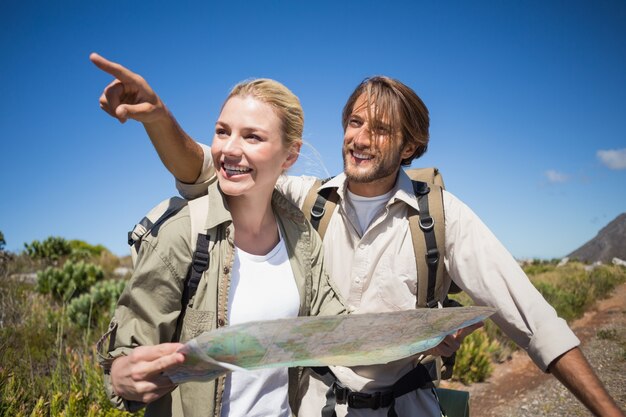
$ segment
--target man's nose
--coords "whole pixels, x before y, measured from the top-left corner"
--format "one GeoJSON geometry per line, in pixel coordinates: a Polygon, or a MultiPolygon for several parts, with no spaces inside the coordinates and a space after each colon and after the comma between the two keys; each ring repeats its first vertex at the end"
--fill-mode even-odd
{"type": "Polygon", "coordinates": [[[362,126],[356,133],[355,131],[354,142],[355,146],[357,146],[363,148],[367,148],[369,147],[371,143],[371,139],[369,130],[366,126],[362,126]]]}

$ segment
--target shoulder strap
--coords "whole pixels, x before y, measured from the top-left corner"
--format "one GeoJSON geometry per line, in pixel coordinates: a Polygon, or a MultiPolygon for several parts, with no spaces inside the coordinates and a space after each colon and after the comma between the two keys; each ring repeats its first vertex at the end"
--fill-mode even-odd
{"type": "Polygon", "coordinates": [[[135,265],[142,238],[152,231],[155,227],[177,212],[187,204],[187,200],[175,196],[162,201],[154,207],[142,218],[140,222],[136,224],[132,230],[128,232],[128,243],[130,246],[132,264],[135,265]]]}
{"type": "Polygon", "coordinates": [[[183,295],[183,308],[186,308],[189,302],[194,296],[203,273],[208,270],[210,258],[209,254],[211,238],[205,227],[209,208],[209,204],[208,195],[189,201],[190,218],[191,226],[191,237],[192,263],[189,273],[186,279],[183,295]]]}
{"type": "Polygon", "coordinates": [[[418,278],[417,307],[436,307],[439,301],[438,296],[441,292],[445,270],[443,262],[445,232],[443,215],[442,188],[438,186],[419,181],[412,181],[419,208],[419,213],[410,207],[409,212],[409,222],[414,249],[418,278]],[[420,288],[427,291],[419,291],[420,288]]]}
{"type": "Polygon", "coordinates": [[[322,180],[316,180],[305,199],[302,210],[306,218],[309,220],[320,236],[323,239],[331,217],[334,210],[339,201],[339,197],[335,188],[328,188],[320,190],[320,186],[329,181],[332,177],[322,180]]]}
{"type": "MultiPolygon", "coordinates": [[[[418,203],[419,212],[409,209],[409,221],[414,248],[419,282],[418,288],[427,288],[426,292],[418,293],[417,307],[431,306],[436,306],[438,301],[445,302],[446,297],[443,293],[444,278],[448,274],[442,261],[445,253],[445,222],[443,200],[443,189],[445,188],[442,176],[437,168],[431,167],[429,168],[419,168],[406,170],[407,175],[411,178],[418,203]],[[418,271],[428,271],[427,275],[418,271]]],[[[456,293],[461,291],[452,281],[448,293],[456,293]]]]}

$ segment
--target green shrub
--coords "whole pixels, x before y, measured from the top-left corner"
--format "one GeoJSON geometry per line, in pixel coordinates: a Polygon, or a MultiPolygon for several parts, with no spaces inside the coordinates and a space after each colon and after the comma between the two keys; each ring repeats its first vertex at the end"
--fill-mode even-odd
{"type": "Polygon", "coordinates": [[[28,385],[27,381],[19,380],[17,376],[6,369],[0,369],[0,417],[29,416],[53,417],[57,416],[72,417],[121,417],[140,416],[144,413],[133,414],[115,409],[109,402],[105,391],[102,373],[95,361],[95,352],[91,350],[86,352],[67,348],[60,357],[56,367],[50,376],[45,377],[47,391],[33,398],[32,388],[28,385]]]}
{"type": "Polygon", "coordinates": [[[592,270],[589,275],[595,298],[600,299],[607,297],[614,288],[622,283],[626,282],[626,268],[614,265],[601,265],[592,270]]]}
{"type": "Polygon", "coordinates": [[[98,257],[104,252],[109,252],[103,245],[92,245],[84,241],[80,240],[70,240],[69,244],[73,252],[83,252],[89,254],[89,256],[98,257]]]}
{"type": "Polygon", "coordinates": [[[555,270],[559,260],[545,260],[533,259],[532,263],[524,265],[523,268],[524,271],[527,275],[532,276],[543,273],[555,270]]]}
{"type": "Polygon", "coordinates": [[[67,301],[89,290],[89,288],[97,282],[103,279],[104,275],[102,269],[98,266],[90,263],[80,262],[75,263],[71,261],[66,261],[62,268],[49,267],[44,270],[37,273],[37,279],[36,290],[43,294],[50,294],[56,299],[62,301],[67,301]]]}
{"type": "Polygon", "coordinates": [[[2,325],[0,329],[0,417],[28,416],[65,417],[101,416],[106,417],[131,416],[112,407],[105,393],[102,372],[96,362],[94,348],[95,340],[105,331],[108,312],[103,313],[105,324],[91,333],[79,328],[68,321],[65,305],[50,302],[50,296],[34,293],[31,286],[6,280],[0,280],[0,302],[2,325]]]}
{"type": "Polygon", "coordinates": [[[533,279],[533,284],[554,308],[560,316],[569,321],[580,317],[597,300],[607,297],[616,286],[626,281],[626,268],[610,265],[603,265],[596,267],[590,271],[585,270],[584,265],[573,263],[553,271],[537,275],[533,279]]]}
{"type": "Polygon", "coordinates": [[[474,382],[481,382],[487,379],[491,374],[493,370],[492,361],[492,356],[495,351],[499,349],[499,345],[497,341],[489,339],[485,331],[482,328],[475,331],[465,338],[458,351],[457,351],[453,374],[453,379],[460,381],[465,384],[470,384],[474,382]]]}
{"type": "Polygon", "coordinates": [[[70,320],[82,328],[92,327],[96,324],[99,317],[103,317],[103,313],[107,313],[111,316],[115,308],[117,302],[126,284],[126,281],[110,279],[98,282],[90,288],[89,292],[72,299],[68,306],[67,312],[70,320]]]}
{"type": "Polygon", "coordinates": [[[40,243],[37,239],[29,244],[25,243],[25,251],[30,257],[37,260],[41,260],[47,263],[53,263],[70,254],[72,250],[70,243],[64,238],[52,236],[41,242],[40,243]]]}

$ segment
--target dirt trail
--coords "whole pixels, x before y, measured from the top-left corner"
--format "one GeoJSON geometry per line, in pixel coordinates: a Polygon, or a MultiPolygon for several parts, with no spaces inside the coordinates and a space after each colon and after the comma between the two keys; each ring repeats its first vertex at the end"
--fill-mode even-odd
{"type": "MultiPolygon", "coordinates": [[[[555,407],[548,403],[551,398],[541,398],[543,393],[552,385],[560,385],[551,375],[542,373],[524,352],[516,352],[510,361],[496,365],[492,376],[484,383],[474,384],[468,387],[455,383],[449,384],[456,388],[471,391],[471,416],[479,417],[526,415],[533,403],[538,408],[537,403],[542,401],[541,407],[546,410],[555,407]]],[[[614,376],[607,373],[626,373],[626,363],[623,356],[626,346],[626,283],[615,289],[610,298],[598,302],[593,309],[572,324],[572,328],[581,341],[581,348],[613,397],[623,408],[626,400],[626,385],[621,381],[613,382],[614,376]],[[606,352],[592,352],[587,350],[600,349],[607,349],[607,344],[617,358],[607,366],[594,362],[593,358],[597,356],[606,356],[606,352]],[[605,328],[617,329],[619,339],[604,343],[598,343],[598,331],[605,328]]],[[[576,402],[572,397],[561,399],[570,403],[576,402]]],[[[575,415],[592,415],[583,410],[575,415]]],[[[532,415],[550,415],[546,413],[532,415]]]]}

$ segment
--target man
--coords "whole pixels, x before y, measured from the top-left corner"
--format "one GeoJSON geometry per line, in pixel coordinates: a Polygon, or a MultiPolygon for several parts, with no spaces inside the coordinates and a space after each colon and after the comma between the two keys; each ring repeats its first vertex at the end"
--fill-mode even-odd
{"type": "MultiPolygon", "coordinates": [[[[419,211],[410,179],[401,169],[427,150],[429,121],[427,108],[413,90],[398,81],[384,77],[373,77],[360,84],[348,100],[343,112],[344,141],[343,146],[344,172],[326,183],[321,188],[335,188],[339,201],[331,218],[324,239],[327,269],[353,313],[378,312],[414,308],[417,288],[414,252],[407,217],[409,207],[419,211]]],[[[526,350],[541,369],[552,373],[562,382],[597,416],[624,416],[607,393],[578,348],[579,341],[567,326],[534,288],[516,262],[474,213],[450,193],[444,191],[446,249],[444,262],[451,279],[479,304],[497,307],[498,311],[492,318],[510,338],[526,350]]],[[[350,368],[332,367],[332,374],[310,372],[304,380],[299,416],[335,415],[364,416],[441,416],[435,392],[428,384],[419,384],[402,396],[390,396],[390,391],[396,382],[416,366],[414,357],[384,365],[350,368]],[[346,396],[350,405],[342,403],[346,396]],[[333,384],[333,373],[338,382],[333,384]]],[[[117,78],[105,91],[100,100],[103,109],[124,123],[129,118],[141,121],[164,163],[181,182],[178,187],[186,198],[206,193],[205,180],[213,173],[208,148],[202,148],[186,135],[158,97],[142,78],[118,65],[93,57],[95,64],[117,78]]],[[[301,207],[315,179],[308,177],[290,177],[278,187],[289,198],[301,207]]],[[[457,349],[465,333],[449,338],[432,353],[446,355],[457,349]]],[[[451,284],[448,278],[444,291],[451,284]]]]}

